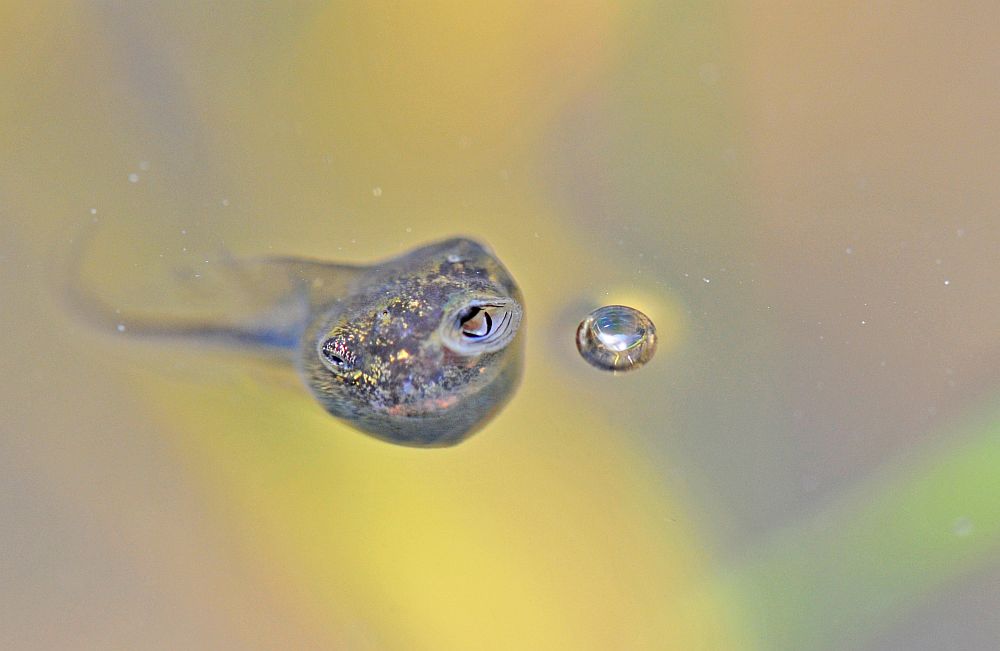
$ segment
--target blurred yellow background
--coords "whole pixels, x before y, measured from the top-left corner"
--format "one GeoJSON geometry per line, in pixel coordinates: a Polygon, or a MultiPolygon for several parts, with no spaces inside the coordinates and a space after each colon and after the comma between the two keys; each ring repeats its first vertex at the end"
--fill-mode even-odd
{"type": "Polygon", "coordinates": [[[218,2],[151,5],[0,4],[0,311],[4,326],[0,460],[0,648],[651,649],[796,649],[977,648],[1000,637],[999,364],[1000,200],[995,26],[1000,10],[988,3],[950,7],[801,3],[299,3],[218,2]],[[527,372],[515,400],[486,429],[455,449],[415,450],[382,444],[326,416],[286,370],[248,355],[94,332],[57,300],[73,242],[88,238],[85,282],[122,305],[154,305],[175,291],[177,269],[195,269],[213,255],[276,253],[365,263],[456,233],[488,241],[518,280],[527,300],[527,372]],[[592,307],[620,301],[645,311],[662,336],[658,357],[640,372],[615,378],[587,367],[573,347],[575,325],[592,307]]]}

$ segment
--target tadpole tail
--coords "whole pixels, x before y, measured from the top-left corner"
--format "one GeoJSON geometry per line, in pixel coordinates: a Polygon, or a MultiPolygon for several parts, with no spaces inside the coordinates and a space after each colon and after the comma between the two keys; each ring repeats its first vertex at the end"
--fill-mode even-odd
{"type": "Polygon", "coordinates": [[[136,338],[152,338],[195,341],[232,346],[249,346],[286,350],[294,348],[298,343],[298,328],[290,322],[296,319],[283,317],[281,327],[262,319],[257,324],[248,319],[243,322],[180,317],[161,310],[153,312],[117,306],[93,290],[85,280],[86,257],[99,230],[95,224],[81,224],[69,239],[63,264],[53,266],[57,276],[49,280],[61,305],[73,319],[95,331],[109,335],[136,338]]]}
{"type": "Polygon", "coordinates": [[[85,280],[86,257],[98,228],[85,223],[70,240],[65,263],[61,267],[61,279],[56,281],[63,304],[81,321],[106,334],[193,340],[270,350],[292,351],[297,349],[310,319],[355,290],[355,284],[365,277],[366,268],[295,257],[254,257],[237,259],[229,256],[197,266],[198,273],[164,275],[161,296],[144,300],[141,308],[115,305],[93,290],[85,280]],[[180,290],[187,300],[180,304],[164,301],[169,289],[180,290]]]}

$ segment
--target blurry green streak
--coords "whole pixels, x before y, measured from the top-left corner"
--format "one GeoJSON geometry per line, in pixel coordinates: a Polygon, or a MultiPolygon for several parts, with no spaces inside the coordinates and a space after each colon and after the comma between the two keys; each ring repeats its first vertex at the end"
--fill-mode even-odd
{"type": "Polygon", "coordinates": [[[741,628],[755,647],[763,649],[820,649],[847,643],[851,649],[864,641],[877,628],[919,601],[931,589],[978,566],[1000,541],[1000,417],[994,415],[987,423],[959,432],[963,444],[916,463],[887,470],[881,477],[808,522],[783,531],[745,564],[721,579],[720,592],[734,605],[741,628]]]}

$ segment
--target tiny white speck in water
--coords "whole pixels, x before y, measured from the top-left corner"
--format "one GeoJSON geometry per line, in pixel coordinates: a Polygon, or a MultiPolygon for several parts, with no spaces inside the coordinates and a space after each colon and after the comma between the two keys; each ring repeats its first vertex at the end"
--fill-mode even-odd
{"type": "Polygon", "coordinates": [[[848,247],[844,250],[847,255],[851,255],[853,253],[853,249],[852,247],[848,247]]]}
{"type": "Polygon", "coordinates": [[[182,235],[186,235],[187,234],[187,230],[186,229],[182,229],[181,232],[182,235]]]}
{"type": "Polygon", "coordinates": [[[126,330],[126,326],[123,324],[118,324],[117,327],[117,331],[122,332],[123,332],[126,330]]]}
{"type": "Polygon", "coordinates": [[[950,285],[950,280],[944,280],[944,285],[950,285]]]}
{"type": "Polygon", "coordinates": [[[374,197],[381,197],[382,195],[382,188],[377,186],[372,189],[372,193],[374,197]]]}
{"type": "Polygon", "coordinates": [[[228,198],[225,198],[221,200],[221,205],[225,207],[228,207],[230,203],[228,198]]]}
{"type": "Polygon", "coordinates": [[[706,283],[710,283],[711,281],[709,278],[705,277],[703,277],[702,280],[706,283]]]}
{"type": "Polygon", "coordinates": [[[865,320],[861,320],[861,324],[864,325],[866,325],[867,322],[865,320]]]}
{"type": "Polygon", "coordinates": [[[412,233],[412,227],[406,227],[405,230],[405,232],[410,233],[412,233]]]}
{"type": "Polygon", "coordinates": [[[133,183],[137,183],[139,180],[139,175],[136,173],[129,173],[128,178],[129,182],[133,183]]]}
{"type": "Polygon", "coordinates": [[[90,214],[95,215],[97,214],[97,209],[95,208],[91,208],[90,210],[90,214]]]}
{"type": "Polygon", "coordinates": [[[952,530],[955,535],[959,537],[966,537],[972,534],[974,529],[972,521],[966,516],[962,516],[957,518],[956,518],[952,524],[952,530]]]}
{"type": "Polygon", "coordinates": [[[149,161],[140,161],[139,165],[139,169],[143,171],[147,171],[150,169],[150,165],[149,161]]]}
{"type": "Polygon", "coordinates": [[[698,74],[703,83],[710,86],[714,85],[719,81],[720,75],[719,70],[717,65],[713,63],[705,63],[699,67],[698,74]]]}

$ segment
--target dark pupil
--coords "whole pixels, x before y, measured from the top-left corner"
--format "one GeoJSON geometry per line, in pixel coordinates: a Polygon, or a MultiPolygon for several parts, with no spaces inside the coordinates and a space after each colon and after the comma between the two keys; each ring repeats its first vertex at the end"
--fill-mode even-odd
{"type": "Polygon", "coordinates": [[[480,338],[489,334],[492,329],[492,318],[488,312],[476,307],[470,309],[466,316],[462,321],[463,328],[462,332],[464,336],[472,338],[480,338]]]}

